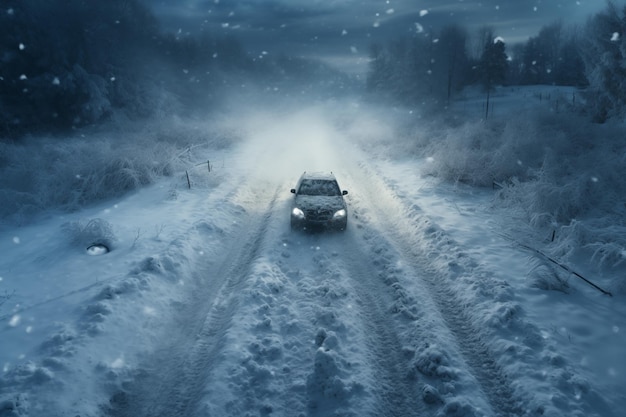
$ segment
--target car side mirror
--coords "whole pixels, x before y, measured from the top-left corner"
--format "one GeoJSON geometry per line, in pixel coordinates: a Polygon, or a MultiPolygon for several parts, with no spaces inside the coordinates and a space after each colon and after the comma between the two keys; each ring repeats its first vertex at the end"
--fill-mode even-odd
{"type": "Polygon", "coordinates": [[[294,194],[296,193],[296,190],[295,189],[291,189],[290,192],[294,194]]]}
{"type": "Polygon", "coordinates": [[[342,195],[347,195],[348,193],[348,191],[347,190],[343,190],[342,193],[342,195]]]}

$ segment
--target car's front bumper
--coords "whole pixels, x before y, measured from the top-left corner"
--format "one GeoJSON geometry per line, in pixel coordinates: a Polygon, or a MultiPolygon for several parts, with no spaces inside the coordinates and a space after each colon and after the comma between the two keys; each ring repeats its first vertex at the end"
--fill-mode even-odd
{"type": "Polygon", "coordinates": [[[292,229],[308,231],[315,231],[336,230],[338,231],[345,230],[347,226],[347,216],[339,219],[321,220],[309,220],[305,218],[300,218],[293,216],[291,218],[291,225],[292,229]]]}

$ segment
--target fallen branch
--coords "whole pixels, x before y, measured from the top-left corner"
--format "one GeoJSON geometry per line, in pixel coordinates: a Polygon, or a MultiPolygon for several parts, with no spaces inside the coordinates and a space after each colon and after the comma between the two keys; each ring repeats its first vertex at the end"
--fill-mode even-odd
{"type": "Polygon", "coordinates": [[[0,296],[0,306],[1,306],[9,300],[15,295],[15,289],[14,291],[10,293],[7,291],[5,291],[5,294],[0,296]]]}
{"type": "Polygon", "coordinates": [[[529,246],[521,243],[510,237],[504,236],[506,238],[514,242],[523,248],[535,253],[539,255],[550,262],[558,266],[564,270],[574,275],[582,280],[602,293],[606,295],[613,296],[611,292],[605,290],[594,283],[580,274],[574,271],[568,266],[558,261],[539,250],[529,246]]]}

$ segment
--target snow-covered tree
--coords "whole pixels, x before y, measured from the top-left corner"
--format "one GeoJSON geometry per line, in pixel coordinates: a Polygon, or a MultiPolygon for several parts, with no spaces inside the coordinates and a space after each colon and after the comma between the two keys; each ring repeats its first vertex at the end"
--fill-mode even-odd
{"type": "Polygon", "coordinates": [[[370,50],[370,64],[367,82],[368,90],[408,104],[421,104],[426,101],[443,103],[449,100],[455,92],[462,88],[467,78],[468,62],[466,47],[467,38],[466,33],[460,26],[447,26],[438,36],[434,33],[421,33],[415,36],[401,38],[390,42],[385,46],[373,45],[370,50]]]}
{"type": "Polygon", "coordinates": [[[481,75],[481,81],[487,91],[491,90],[497,85],[504,83],[506,76],[508,64],[508,57],[506,53],[506,47],[504,42],[499,38],[495,37],[487,41],[484,47],[483,53],[479,62],[479,67],[481,75]]]}
{"type": "Polygon", "coordinates": [[[241,46],[236,40],[206,36],[200,40],[187,36],[180,37],[162,33],[156,19],[140,0],[114,0],[86,2],[82,0],[4,0],[0,18],[0,140],[38,131],[59,131],[87,124],[97,123],[118,112],[132,118],[142,117],[179,106],[181,101],[194,108],[201,99],[207,101],[225,73],[237,68],[247,68],[247,59],[241,46]],[[224,68],[222,75],[214,68],[224,68]]]}
{"type": "Polygon", "coordinates": [[[513,83],[536,85],[538,84],[555,85],[586,86],[587,82],[584,73],[584,66],[581,58],[579,30],[575,27],[564,28],[560,20],[542,28],[537,36],[531,37],[525,44],[515,45],[510,70],[510,78],[513,83]]]}
{"type": "Polygon", "coordinates": [[[582,87],[586,87],[588,83],[585,73],[585,66],[582,57],[580,36],[574,31],[561,47],[559,61],[556,68],[555,75],[555,81],[557,85],[561,85],[582,87]]]}
{"type": "Polygon", "coordinates": [[[587,97],[594,120],[598,122],[603,122],[612,117],[623,117],[626,113],[626,5],[620,10],[613,2],[609,2],[605,10],[595,15],[589,20],[586,28],[583,58],[585,65],[586,75],[590,85],[587,97]]]}
{"type": "Polygon", "coordinates": [[[444,28],[439,36],[439,40],[436,45],[436,68],[435,72],[442,81],[440,86],[445,88],[445,96],[447,101],[451,100],[453,93],[461,89],[467,80],[468,65],[467,46],[467,32],[461,27],[456,25],[452,25],[444,28]]]}
{"type": "Polygon", "coordinates": [[[419,101],[422,96],[427,95],[432,83],[429,78],[432,72],[430,68],[432,51],[429,46],[430,42],[421,36],[413,38],[404,38],[393,41],[384,47],[379,45],[371,45],[370,50],[370,66],[367,81],[368,91],[406,103],[414,103],[419,101]]]}

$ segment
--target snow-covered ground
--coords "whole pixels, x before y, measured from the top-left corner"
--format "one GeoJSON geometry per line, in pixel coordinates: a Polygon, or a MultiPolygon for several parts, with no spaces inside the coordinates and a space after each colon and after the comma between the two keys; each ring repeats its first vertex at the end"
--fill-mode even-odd
{"type": "MultiPolygon", "coordinates": [[[[421,174],[429,161],[383,153],[382,147],[361,138],[391,135],[394,127],[337,114],[356,114],[360,107],[329,103],[296,110],[239,115],[246,134],[233,148],[197,150],[197,159],[214,161],[210,173],[206,166],[190,168],[191,189],[183,173],[117,199],[72,213],[54,214],[28,226],[11,228],[0,236],[0,412],[0,416],[419,416],[620,416],[626,405],[624,347],[626,343],[626,309],[623,292],[605,296],[568,273],[565,292],[544,289],[558,273],[540,256],[519,245],[528,232],[524,222],[494,203],[494,190],[451,184],[421,174]],[[290,190],[303,170],[332,170],[348,193],[349,225],[345,233],[309,234],[291,232],[289,225],[290,190]],[[110,253],[91,256],[86,249],[92,243],[108,244],[110,253]]],[[[592,277],[584,259],[570,267],[592,277]]],[[[609,277],[593,276],[595,283],[607,285],[609,277]]]]}

